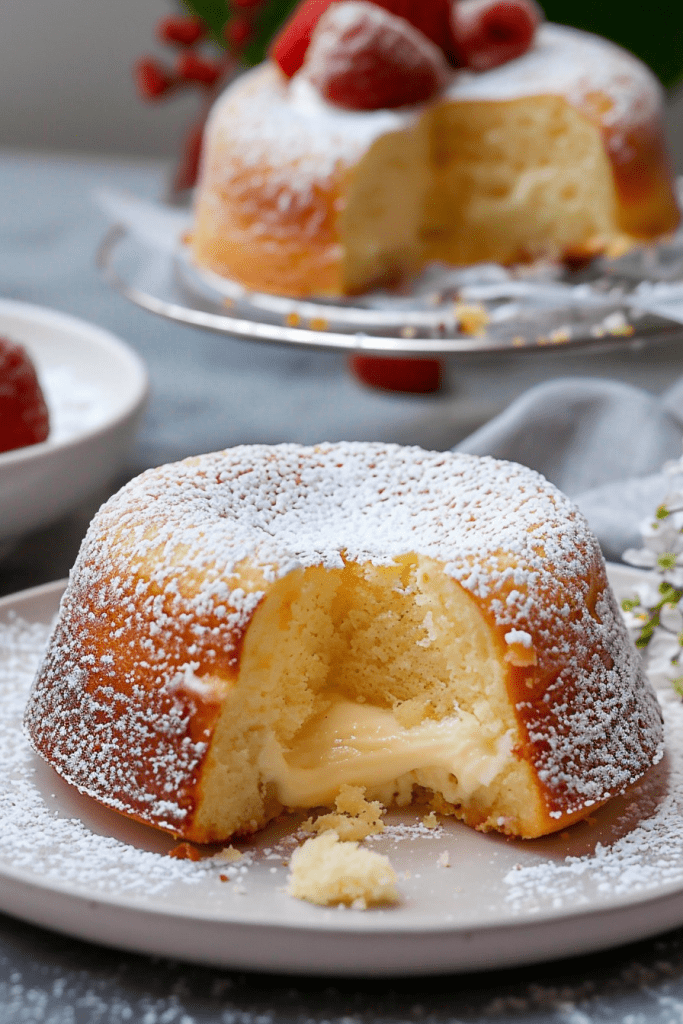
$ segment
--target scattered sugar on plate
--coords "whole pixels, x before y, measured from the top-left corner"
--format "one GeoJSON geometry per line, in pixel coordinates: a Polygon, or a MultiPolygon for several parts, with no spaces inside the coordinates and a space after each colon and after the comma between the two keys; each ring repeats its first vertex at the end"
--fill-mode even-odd
{"type": "MultiPolygon", "coordinates": [[[[36,782],[36,761],[20,727],[27,695],[51,628],[12,617],[0,626],[0,810],[4,827],[0,831],[0,863],[41,878],[48,884],[77,884],[103,894],[157,894],[178,883],[194,884],[211,878],[227,880],[241,892],[249,870],[257,860],[286,862],[304,837],[298,832],[289,833],[263,851],[262,858],[255,852],[226,851],[197,861],[179,859],[134,847],[111,836],[93,833],[78,817],[64,817],[47,805],[36,782]]],[[[512,915],[532,914],[542,901],[560,909],[639,892],[657,892],[663,887],[683,886],[683,730],[683,702],[671,691],[660,692],[669,739],[667,784],[656,807],[627,830],[616,828],[617,837],[598,844],[586,855],[558,858],[555,844],[553,857],[539,856],[522,844],[516,845],[516,864],[503,875],[501,896],[512,915]]],[[[448,866],[442,848],[448,830],[441,822],[433,829],[418,820],[413,824],[387,822],[383,833],[367,836],[365,843],[438,842],[428,861],[439,869],[448,866]]],[[[633,798],[645,807],[652,803],[646,779],[633,798]]],[[[275,890],[280,879],[267,871],[275,890]]]]}
{"type": "MultiPolygon", "coordinates": [[[[662,689],[658,693],[665,720],[665,742],[668,755],[668,782],[654,813],[640,820],[636,826],[606,845],[598,842],[593,852],[580,856],[567,856],[563,859],[544,859],[532,864],[517,864],[503,878],[507,886],[506,901],[515,911],[523,911],[538,904],[539,898],[552,898],[554,908],[559,909],[592,903],[595,897],[616,897],[683,884],[683,723],[683,702],[672,690],[662,689]]],[[[642,784],[647,792],[648,777],[642,784]]]]}

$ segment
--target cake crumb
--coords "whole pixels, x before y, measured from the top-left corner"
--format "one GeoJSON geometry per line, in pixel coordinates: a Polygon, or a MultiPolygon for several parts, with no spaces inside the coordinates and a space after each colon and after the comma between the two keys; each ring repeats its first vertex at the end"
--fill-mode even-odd
{"type": "Polygon", "coordinates": [[[397,904],[401,899],[396,885],[397,877],[388,857],[360,847],[357,841],[341,841],[336,831],[328,831],[316,837],[309,839],[292,854],[287,889],[288,895],[321,906],[346,905],[356,909],[366,909],[371,906],[397,904]]]}
{"type": "Polygon", "coordinates": [[[451,866],[450,857],[449,852],[445,850],[439,856],[437,860],[437,866],[447,868],[451,866]]]}
{"type": "Polygon", "coordinates": [[[233,863],[241,859],[243,856],[242,852],[241,852],[232,846],[228,846],[223,849],[217,854],[215,855],[214,860],[218,863],[233,863]]]}
{"type": "Polygon", "coordinates": [[[182,860],[198,861],[202,858],[199,852],[194,846],[187,842],[182,842],[171,850],[168,855],[171,858],[182,860]]]}
{"type": "Polygon", "coordinates": [[[438,820],[434,811],[430,811],[428,814],[423,817],[422,822],[425,827],[429,829],[435,829],[438,825],[438,820]]]}
{"type": "MultiPolygon", "coordinates": [[[[400,725],[404,728],[409,729],[420,724],[434,711],[430,700],[424,697],[418,696],[403,701],[395,706],[393,710],[394,715],[400,725]]],[[[418,645],[423,644],[419,640],[418,645]]]]}
{"type": "Polygon", "coordinates": [[[485,334],[485,329],[490,321],[490,317],[486,309],[482,306],[478,304],[469,304],[456,303],[455,312],[458,323],[458,328],[462,333],[473,336],[481,336],[485,334]]]}
{"type": "Polygon", "coordinates": [[[357,841],[384,831],[385,826],[382,819],[385,809],[380,802],[365,800],[365,787],[346,785],[341,786],[335,801],[335,811],[322,815],[315,819],[309,818],[301,826],[304,831],[322,833],[334,830],[341,841],[357,841]]]}

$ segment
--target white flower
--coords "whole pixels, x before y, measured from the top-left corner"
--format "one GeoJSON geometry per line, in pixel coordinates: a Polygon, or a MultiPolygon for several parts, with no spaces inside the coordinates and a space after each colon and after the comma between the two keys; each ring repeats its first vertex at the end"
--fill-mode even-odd
{"type": "Polygon", "coordinates": [[[680,638],[683,628],[683,611],[680,604],[675,605],[665,604],[660,613],[660,623],[662,628],[680,638]]]}
{"type": "Polygon", "coordinates": [[[642,568],[655,568],[657,560],[656,555],[653,550],[645,549],[636,549],[628,548],[622,555],[623,560],[629,564],[642,568]]]}
{"type": "Polygon", "coordinates": [[[678,681],[683,677],[683,600],[663,603],[666,596],[677,597],[676,591],[683,592],[683,458],[664,465],[664,471],[672,477],[672,490],[651,518],[642,523],[640,529],[643,545],[641,549],[628,549],[622,558],[630,564],[650,571],[647,579],[635,587],[633,597],[624,603],[623,614],[626,624],[634,638],[641,641],[647,662],[648,673],[655,685],[673,685],[683,697],[683,689],[678,681]]]}
{"type": "Polygon", "coordinates": [[[638,636],[643,626],[650,616],[642,609],[633,610],[629,609],[622,609],[622,616],[628,629],[633,632],[638,636]]]}
{"type": "Polygon", "coordinates": [[[643,541],[647,549],[658,555],[669,553],[680,554],[683,550],[683,534],[677,521],[679,515],[672,515],[662,519],[648,520],[641,524],[640,530],[643,541]]]}
{"type": "Polygon", "coordinates": [[[648,657],[648,672],[667,674],[671,676],[677,675],[675,661],[682,651],[676,635],[660,628],[655,630],[647,649],[648,657]]]}
{"type": "Polygon", "coordinates": [[[681,559],[681,563],[670,569],[660,570],[663,581],[669,584],[676,589],[683,589],[683,559],[681,559]]]}

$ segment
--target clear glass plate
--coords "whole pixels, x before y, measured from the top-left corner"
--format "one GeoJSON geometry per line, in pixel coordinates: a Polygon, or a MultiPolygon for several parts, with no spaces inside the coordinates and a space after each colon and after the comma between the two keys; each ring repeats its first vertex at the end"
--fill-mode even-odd
{"type": "Polygon", "coordinates": [[[96,259],[108,283],[134,303],[169,320],[253,340],[377,355],[412,357],[600,346],[620,347],[634,339],[653,341],[683,334],[683,233],[665,244],[633,252],[615,261],[598,260],[579,272],[547,264],[509,270],[493,264],[458,270],[436,265],[429,268],[407,294],[376,292],[344,301],[302,300],[246,291],[241,285],[195,266],[181,237],[189,224],[188,214],[110,193],[99,201],[117,222],[105,236],[96,259]]]}

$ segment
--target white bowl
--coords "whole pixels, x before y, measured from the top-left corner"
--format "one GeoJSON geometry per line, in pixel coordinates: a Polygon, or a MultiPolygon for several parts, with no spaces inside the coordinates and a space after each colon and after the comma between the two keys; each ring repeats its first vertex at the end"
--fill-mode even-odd
{"type": "Polygon", "coordinates": [[[148,393],[148,374],[140,358],[116,336],[89,323],[55,311],[0,298],[0,335],[23,344],[36,366],[50,414],[50,435],[45,442],[0,454],[0,544],[4,545],[25,533],[47,525],[73,509],[114,477],[131,445],[148,393]]]}

